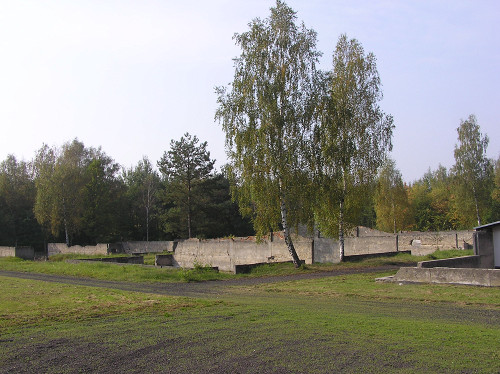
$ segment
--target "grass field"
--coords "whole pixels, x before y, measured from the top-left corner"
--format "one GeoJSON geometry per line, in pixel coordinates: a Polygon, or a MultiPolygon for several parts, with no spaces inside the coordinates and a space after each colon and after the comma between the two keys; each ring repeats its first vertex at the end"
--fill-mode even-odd
{"type": "MultiPolygon", "coordinates": [[[[211,271],[208,267],[199,266],[195,269],[184,269],[145,267],[133,265],[119,265],[101,262],[95,263],[69,263],[65,260],[98,257],[102,256],[64,255],[51,256],[49,261],[28,261],[12,257],[0,258],[0,270],[43,273],[100,279],[122,281],[145,282],[184,282],[232,279],[242,277],[252,277],[282,275],[301,273],[311,273],[343,268],[362,268],[389,265],[406,266],[421,261],[433,259],[470,255],[472,251],[453,250],[449,251],[437,251],[432,255],[416,257],[406,253],[401,253],[394,256],[385,256],[366,259],[360,259],[348,261],[337,264],[316,264],[304,266],[296,270],[291,263],[263,265],[252,269],[250,273],[236,275],[228,273],[211,271]]],[[[145,262],[154,264],[154,255],[150,254],[146,257],[145,262]]]]}
{"type": "Polygon", "coordinates": [[[238,285],[224,288],[224,292],[194,299],[11,278],[0,276],[0,373],[46,372],[217,373],[416,373],[498,373],[500,369],[500,289],[464,286],[432,285],[403,285],[374,282],[375,278],[389,273],[352,274],[297,281],[238,285]]]}

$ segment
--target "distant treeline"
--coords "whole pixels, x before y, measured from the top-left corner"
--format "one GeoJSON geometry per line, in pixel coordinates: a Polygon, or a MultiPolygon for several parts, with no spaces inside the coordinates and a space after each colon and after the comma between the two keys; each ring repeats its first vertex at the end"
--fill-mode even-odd
{"type": "MultiPolygon", "coordinates": [[[[76,139],[59,147],[42,146],[30,162],[21,161],[10,155],[0,165],[0,245],[9,246],[31,245],[41,250],[45,242],[56,241],[82,245],[108,242],[142,240],[168,240],[193,237],[204,238],[254,235],[251,218],[242,218],[237,205],[232,201],[229,182],[223,173],[215,172],[206,141],[200,144],[197,137],[186,134],[178,141],[171,140],[169,151],[154,165],[145,157],[130,169],[123,169],[101,149],[89,148],[76,139]]],[[[448,170],[442,166],[410,184],[403,183],[402,177],[393,160],[387,159],[373,184],[360,189],[356,204],[351,204],[348,217],[351,225],[361,225],[389,232],[405,230],[434,231],[471,228],[479,224],[500,220],[500,158],[495,161],[484,158],[481,173],[476,173],[473,180],[467,180],[458,163],[448,170]]]]}
{"type": "Polygon", "coordinates": [[[42,146],[30,162],[21,161],[10,155],[0,165],[0,245],[9,246],[31,245],[40,250],[46,242],[59,241],[69,244],[90,244],[133,240],[167,240],[192,237],[209,238],[233,235],[252,235],[253,231],[250,220],[241,218],[236,204],[232,202],[227,178],[222,173],[213,171],[214,162],[206,148],[206,143],[198,144],[198,139],[187,134],[178,142],[172,141],[170,149],[155,166],[145,157],[130,169],[123,169],[110,157],[100,149],[89,148],[76,139],[59,147],[42,146]]]}

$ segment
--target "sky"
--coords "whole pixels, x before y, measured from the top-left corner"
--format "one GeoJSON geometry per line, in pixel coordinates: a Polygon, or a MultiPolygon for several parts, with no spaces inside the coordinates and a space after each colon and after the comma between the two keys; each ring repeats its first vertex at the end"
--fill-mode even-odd
{"type": "MultiPolygon", "coordinates": [[[[226,161],[223,132],[220,124],[213,120],[217,106],[214,87],[227,85],[232,81],[234,70],[233,60],[240,52],[233,39],[233,34],[247,31],[249,22],[255,18],[267,18],[275,0],[179,0],[0,0],[0,162],[12,153],[19,160],[30,161],[43,144],[57,147],[76,138],[89,147],[99,147],[125,168],[131,168],[145,155],[155,164],[169,148],[171,139],[178,140],[187,132],[208,143],[208,148],[219,169],[226,161]]],[[[287,4],[297,12],[297,20],[317,32],[321,70],[331,70],[332,53],[341,34],[357,39],[366,51],[375,53],[384,99],[380,104],[383,110],[394,117],[393,151],[391,155],[406,182],[413,182],[438,166],[453,167],[458,125],[471,114],[475,114],[482,132],[490,138],[487,156],[496,160],[500,155],[500,3],[496,0],[349,0],[288,0],[287,4]]]]}

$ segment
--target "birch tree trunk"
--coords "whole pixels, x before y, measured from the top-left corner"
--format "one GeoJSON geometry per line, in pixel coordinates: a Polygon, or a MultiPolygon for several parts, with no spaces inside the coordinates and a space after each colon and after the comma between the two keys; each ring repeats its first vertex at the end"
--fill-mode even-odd
{"type": "Polygon", "coordinates": [[[281,188],[281,180],[280,183],[280,208],[281,212],[282,224],[284,232],[284,238],[289,252],[292,258],[294,265],[297,268],[301,266],[301,262],[297,254],[292,241],[289,227],[287,217],[287,211],[285,199],[283,192],[281,188]]]}
{"type": "Polygon", "coordinates": [[[344,258],[344,208],[345,210],[344,203],[344,199],[343,196],[340,202],[339,223],[339,252],[340,262],[342,262],[344,258]]]}

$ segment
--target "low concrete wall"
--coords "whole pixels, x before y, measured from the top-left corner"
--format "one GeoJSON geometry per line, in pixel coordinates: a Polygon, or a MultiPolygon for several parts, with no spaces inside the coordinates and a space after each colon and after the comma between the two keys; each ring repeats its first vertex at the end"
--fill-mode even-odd
{"type": "MultiPolygon", "coordinates": [[[[149,242],[142,241],[138,242],[126,242],[116,243],[121,245],[121,250],[122,248],[123,253],[160,253],[166,251],[170,252],[174,250],[174,245],[175,247],[174,241],[151,241],[149,242]]],[[[109,246],[112,247],[112,245],[109,246]]]]}
{"type": "MultiPolygon", "coordinates": [[[[352,256],[400,252],[411,252],[412,255],[424,255],[432,253],[437,250],[456,249],[462,249],[469,246],[473,241],[473,231],[455,231],[431,233],[413,232],[406,232],[398,234],[392,234],[370,229],[362,227],[353,230],[354,237],[346,237],[344,244],[344,256],[352,256]]],[[[314,262],[325,263],[329,262],[336,263],[340,261],[339,254],[339,244],[338,240],[329,238],[314,238],[314,249],[313,258],[314,262]]]]}
{"type": "MultiPolygon", "coordinates": [[[[258,242],[253,238],[216,239],[210,240],[204,240],[192,239],[179,242],[175,250],[174,258],[179,267],[192,268],[195,264],[216,266],[223,271],[230,271],[235,272],[235,265],[248,265],[261,263],[288,262],[291,258],[281,233],[274,233],[272,241],[268,239],[258,242]]],[[[312,264],[312,240],[300,237],[294,237],[293,242],[299,258],[308,264],[312,264]]]]}
{"type": "Polygon", "coordinates": [[[437,250],[460,249],[472,249],[473,241],[474,231],[443,231],[441,232],[403,232],[398,234],[398,251],[411,251],[412,255],[420,256],[430,254],[437,250]]]}
{"type": "Polygon", "coordinates": [[[16,247],[15,250],[15,256],[26,260],[34,260],[35,256],[35,253],[34,248],[30,247],[16,247]]]}
{"type": "Polygon", "coordinates": [[[108,255],[108,244],[98,244],[95,246],[81,246],[77,245],[69,247],[67,247],[65,243],[48,243],[48,255],[49,257],[56,254],[74,254],[97,255],[108,255]]]}
{"type": "Polygon", "coordinates": [[[14,257],[15,255],[15,247],[10,247],[0,246],[0,257],[14,257]]]}
{"type": "Polygon", "coordinates": [[[476,269],[454,268],[429,268],[407,267],[402,267],[397,273],[391,281],[398,282],[425,283],[433,283],[456,284],[495,287],[500,287],[500,269],[476,269]]]}
{"type": "Polygon", "coordinates": [[[344,256],[350,256],[385,253],[397,251],[397,237],[391,236],[387,237],[379,236],[373,237],[365,237],[349,238],[345,238],[345,246],[344,256]]]}
{"type": "Polygon", "coordinates": [[[417,264],[417,267],[422,268],[449,267],[447,268],[479,268],[481,261],[481,256],[472,255],[474,256],[465,256],[453,258],[436,260],[422,261],[417,264]]]}
{"type": "Polygon", "coordinates": [[[174,259],[172,254],[168,254],[166,255],[156,255],[155,258],[155,266],[174,266],[174,259]]]}
{"type": "Polygon", "coordinates": [[[105,262],[109,263],[126,264],[144,264],[144,257],[142,256],[132,256],[130,257],[115,257],[101,258],[83,259],[73,260],[69,260],[67,261],[71,263],[90,262],[105,262]]]}

